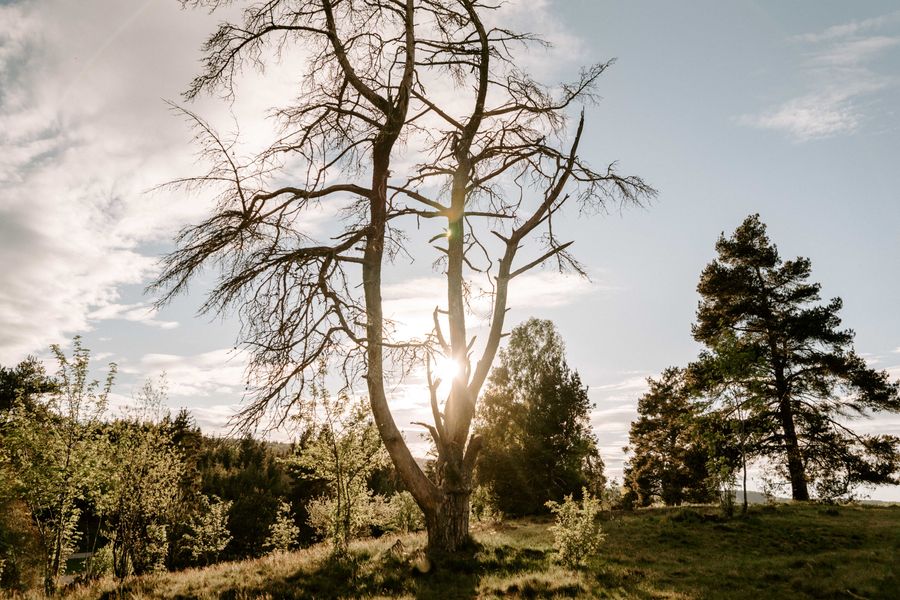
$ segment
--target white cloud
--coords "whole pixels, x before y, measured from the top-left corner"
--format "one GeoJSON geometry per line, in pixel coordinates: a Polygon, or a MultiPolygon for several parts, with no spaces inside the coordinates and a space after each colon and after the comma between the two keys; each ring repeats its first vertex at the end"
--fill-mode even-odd
{"type": "Polygon", "coordinates": [[[583,41],[571,32],[559,16],[559,12],[551,0],[510,0],[499,4],[499,10],[489,13],[490,25],[530,33],[539,32],[540,38],[550,45],[545,49],[534,45],[528,53],[521,53],[518,57],[517,65],[529,71],[539,80],[547,80],[558,76],[560,64],[579,65],[587,60],[587,48],[583,41]]]}
{"type": "Polygon", "coordinates": [[[597,435],[600,453],[605,463],[607,477],[621,479],[625,460],[623,449],[628,443],[630,425],[637,416],[637,405],[639,397],[647,390],[647,377],[656,377],[655,373],[630,371],[618,373],[610,381],[589,385],[589,392],[595,405],[590,414],[590,421],[593,432],[597,435]]]}
{"type": "Polygon", "coordinates": [[[896,381],[900,382],[900,365],[886,368],[885,370],[890,378],[896,381]]]}
{"type": "Polygon", "coordinates": [[[648,373],[642,373],[638,374],[633,374],[621,380],[611,383],[596,385],[590,385],[590,392],[602,392],[602,393],[630,391],[643,391],[647,389],[647,383],[646,378],[653,375],[648,373]]]}
{"type": "MultiPolygon", "coordinates": [[[[447,296],[445,279],[441,277],[422,277],[383,286],[384,316],[395,321],[397,338],[422,337],[431,331],[433,320],[432,314],[435,307],[446,309],[447,296]]],[[[545,270],[522,274],[511,281],[508,297],[508,308],[516,309],[559,307],[575,302],[592,293],[616,289],[604,283],[589,280],[579,276],[545,270]]],[[[469,310],[474,319],[470,327],[485,325],[492,306],[492,297],[487,294],[491,290],[480,287],[476,284],[472,286],[469,310]]]]}
{"type": "Polygon", "coordinates": [[[178,327],[179,323],[175,321],[167,321],[156,319],[158,311],[153,305],[146,303],[120,304],[119,303],[108,303],[88,313],[88,318],[92,320],[105,320],[116,319],[142,323],[164,329],[173,329],[178,327]]]}
{"type": "MultiPolygon", "coordinates": [[[[126,60],[136,50],[130,45],[115,45],[99,20],[90,23],[89,16],[103,10],[111,13],[111,22],[118,25],[115,14],[123,9],[87,2],[76,7],[85,14],[73,14],[75,7],[62,2],[40,8],[34,2],[0,6],[0,178],[0,261],[5,265],[0,288],[0,361],[10,361],[90,327],[90,312],[115,306],[121,285],[142,283],[153,273],[155,259],[140,254],[139,243],[173,227],[178,210],[167,209],[140,193],[168,173],[171,160],[161,147],[170,141],[151,110],[143,120],[134,118],[134,104],[157,103],[162,90],[152,68],[126,60]],[[139,226],[122,227],[123,216],[142,211],[146,217],[139,226]],[[93,57],[79,67],[78,60],[93,57]]],[[[133,312],[117,317],[153,322],[133,312]]]]}
{"type": "Polygon", "coordinates": [[[524,274],[514,279],[510,284],[509,299],[510,308],[557,307],[572,303],[591,293],[612,290],[613,288],[600,282],[595,282],[576,275],[562,274],[558,272],[549,270],[543,270],[524,274]]]}
{"type": "Polygon", "coordinates": [[[181,355],[152,353],[143,355],[136,364],[122,363],[119,369],[124,373],[138,375],[143,378],[155,378],[165,373],[170,396],[175,403],[188,399],[193,405],[198,399],[230,397],[239,400],[243,395],[247,357],[244,352],[226,348],[193,355],[181,355]]]}
{"type": "Polygon", "coordinates": [[[900,35],[860,35],[865,33],[900,23],[900,11],[886,16],[831,27],[820,33],[795,36],[791,39],[807,47],[799,75],[806,80],[807,91],[774,107],[756,114],[742,115],[736,119],[740,125],[782,132],[795,141],[801,142],[857,133],[866,121],[873,117],[869,100],[878,93],[896,85],[898,80],[894,75],[881,74],[873,70],[871,63],[900,44],[900,35]]]}
{"type": "Polygon", "coordinates": [[[862,20],[856,20],[843,24],[832,26],[820,32],[803,34],[795,36],[792,39],[796,41],[815,43],[829,41],[847,37],[884,27],[890,24],[900,22],[900,10],[892,13],[862,20]]]}
{"type": "Polygon", "coordinates": [[[900,44],[900,38],[884,36],[874,36],[872,37],[850,40],[834,44],[812,55],[812,59],[815,63],[828,66],[845,67],[852,67],[871,59],[888,49],[900,44]]]}
{"type": "Polygon", "coordinates": [[[805,141],[818,138],[824,138],[840,134],[848,134],[856,131],[860,123],[860,116],[849,100],[838,95],[812,95],[791,100],[773,110],[757,116],[742,116],[739,120],[740,124],[784,132],[797,141],[805,141]]]}
{"type": "Polygon", "coordinates": [[[218,404],[207,406],[193,406],[188,410],[206,435],[228,435],[233,431],[230,423],[231,418],[240,410],[240,405],[234,404],[218,404]]]}
{"type": "MultiPolygon", "coordinates": [[[[0,5],[0,261],[5,266],[0,279],[0,362],[12,362],[33,351],[91,328],[91,320],[115,317],[165,328],[175,327],[175,322],[158,320],[139,305],[120,305],[120,289],[127,284],[144,284],[155,273],[155,257],[145,255],[145,243],[171,239],[173,233],[207,212],[208,201],[164,192],[149,194],[145,191],[183,174],[198,172],[190,134],[183,120],[173,115],[162,98],[177,98],[195,74],[200,45],[222,15],[211,16],[202,11],[180,11],[176,3],[43,0],[0,5]]],[[[201,100],[197,110],[217,125],[231,128],[232,112],[242,117],[247,148],[259,143],[273,127],[261,115],[294,84],[295,78],[272,66],[274,77],[232,106],[201,100]]],[[[311,223],[327,218],[327,209],[310,215],[311,223]]],[[[287,61],[283,68],[297,74],[296,64],[287,61]]]]}

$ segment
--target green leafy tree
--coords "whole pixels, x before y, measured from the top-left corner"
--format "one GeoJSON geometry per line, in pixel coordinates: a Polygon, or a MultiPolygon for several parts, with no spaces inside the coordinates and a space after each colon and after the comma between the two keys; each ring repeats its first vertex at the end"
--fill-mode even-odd
{"type": "Polygon", "coordinates": [[[705,442],[700,421],[701,409],[685,381],[684,371],[673,367],[665,370],[658,380],[648,378],[649,389],[638,401],[638,419],[631,424],[628,450],[631,454],[624,471],[624,483],[627,489],[625,503],[631,505],[646,506],[658,500],[667,505],[678,505],[684,502],[709,502],[712,498],[708,471],[709,447],[705,442]]]}
{"type": "Polygon", "coordinates": [[[189,521],[180,546],[183,552],[189,555],[191,563],[206,565],[217,561],[233,537],[228,528],[228,515],[233,503],[213,496],[200,495],[196,512],[192,514],[189,521]]]}
{"type": "Polygon", "coordinates": [[[109,446],[109,487],[103,495],[100,510],[106,516],[112,543],[113,572],[119,577],[163,569],[168,553],[168,530],[174,519],[180,493],[179,485],[183,469],[182,457],[172,440],[171,433],[164,419],[165,380],[156,384],[148,380],[137,395],[137,406],[128,412],[126,418],[117,421],[108,428],[109,446]]]}
{"type": "MultiPolygon", "coordinates": [[[[789,480],[794,500],[808,500],[811,481],[821,497],[834,497],[848,493],[856,483],[896,483],[900,462],[897,437],[885,435],[862,436],[850,429],[849,418],[879,411],[900,411],[900,388],[889,380],[887,373],[871,370],[852,348],[854,332],[840,327],[841,299],[820,303],[820,284],[809,282],[811,263],[806,257],[783,262],[758,215],[750,215],[729,238],[722,234],[716,245],[718,257],[703,270],[698,288],[701,298],[693,331],[694,338],[706,345],[711,360],[724,349],[753,357],[753,367],[730,381],[748,401],[749,418],[759,423],[767,434],[760,441],[759,453],[773,459],[789,480]]],[[[727,377],[727,370],[718,370],[719,384],[727,377]]],[[[710,368],[714,385],[717,370],[710,368]]]]}
{"type": "Polygon", "coordinates": [[[103,481],[104,445],[100,442],[103,418],[116,370],[115,365],[111,363],[104,383],[89,378],[90,354],[77,336],[73,341],[72,357],[68,358],[58,345],[51,347],[58,364],[54,388],[32,407],[22,402],[11,409],[4,430],[4,456],[14,476],[18,494],[27,507],[38,534],[44,553],[44,586],[48,593],[55,590],[59,578],[65,571],[66,560],[75,549],[79,539],[78,522],[84,504],[95,498],[103,481]]]}
{"type": "Polygon", "coordinates": [[[18,468],[14,464],[10,451],[14,446],[14,440],[6,438],[14,432],[12,425],[23,412],[35,419],[39,418],[36,413],[45,411],[39,400],[43,395],[55,390],[54,380],[46,374],[43,364],[31,355],[14,367],[9,368],[0,366],[0,588],[24,590],[35,585],[36,580],[40,579],[44,560],[39,537],[28,508],[19,492],[18,468]],[[16,416],[12,412],[14,407],[18,407],[16,416]]]}
{"type": "Polygon", "coordinates": [[[33,408],[38,398],[42,395],[53,391],[55,384],[52,378],[48,376],[42,363],[35,356],[29,356],[15,367],[11,368],[0,366],[0,412],[10,410],[17,404],[23,404],[28,408],[33,408]]]}
{"type": "Polygon", "coordinates": [[[305,470],[312,478],[324,480],[328,488],[327,494],[312,502],[309,508],[311,525],[320,533],[331,540],[336,554],[345,554],[352,538],[370,530],[377,520],[378,502],[368,486],[368,480],[374,472],[387,463],[388,457],[364,401],[353,401],[343,393],[332,399],[324,385],[324,372],[321,368],[319,377],[312,387],[317,415],[309,425],[316,432],[307,445],[291,459],[295,465],[305,470]]]}
{"type": "Polygon", "coordinates": [[[542,512],[548,500],[559,501],[568,494],[578,494],[584,486],[598,495],[604,486],[603,466],[589,422],[591,402],[577,372],[571,370],[565,360],[563,342],[551,321],[531,319],[513,329],[508,347],[500,353],[500,364],[492,371],[481,405],[477,428],[484,441],[476,481],[495,490],[500,509],[506,514],[519,515],[542,512]]]}
{"type": "Polygon", "coordinates": [[[287,552],[296,547],[300,531],[294,520],[290,504],[286,502],[282,502],[279,506],[276,518],[269,528],[269,535],[266,540],[265,545],[266,549],[270,552],[280,553],[287,552]]]}

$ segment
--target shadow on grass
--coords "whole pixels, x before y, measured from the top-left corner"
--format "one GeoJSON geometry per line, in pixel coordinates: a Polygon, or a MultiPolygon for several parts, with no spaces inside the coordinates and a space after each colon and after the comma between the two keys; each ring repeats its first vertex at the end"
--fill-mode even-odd
{"type": "MultiPolygon", "coordinates": [[[[474,544],[462,554],[435,558],[433,570],[425,574],[416,573],[409,561],[387,552],[372,553],[366,550],[356,552],[345,558],[330,558],[302,568],[285,576],[272,578],[262,584],[256,582],[236,583],[231,587],[204,590],[204,596],[186,595],[171,596],[182,600],[211,597],[233,600],[245,600],[250,598],[293,599],[307,598],[324,599],[407,596],[422,600],[476,599],[483,578],[491,575],[494,589],[484,589],[482,593],[524,598],[546,597],[560,594],[572,596],[583,590],[556,586],[551,582],[533,577],[547,568],[551,560],[546,551],[504,545],[487,547],[474,544]]],[[[115,592],[104,595],[104,600],[129,597],[150,591],[140,580],[124,584],[115,592]]]]}

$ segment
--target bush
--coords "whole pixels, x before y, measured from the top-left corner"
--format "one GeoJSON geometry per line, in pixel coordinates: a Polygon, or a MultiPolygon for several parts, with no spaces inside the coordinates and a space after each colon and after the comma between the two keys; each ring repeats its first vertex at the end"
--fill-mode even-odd
{"type": "Polygon", "coordinates": [[[383,526],[385,530],[406,533],[422,530],[425,526],[423,514],[412,495],[407,491],[402,491],[391,496],[384,504],[383,526]]]}
{"type": "Polygon", "coordinates": [[[107,543],[93,553],[86,562],[85,569],[79,580],[84,581],[88,581],[98,579],[101,577],[113,574],[113,556],[112,543],[107,543]]]}
{"type": "Polygon", "coordinates": [[[181,545],[183,552],[187,553],[192,563],[196,565],[200,564],[207,565],[218,560],[220,555],[232,539],[228,526],[228,516],[233,502],[222,500],[216,495],[208,497],[201,494],[199,506],[196,513],[192,515],[187,525],[187,532],[182,536],[181,545]]]}
{"type": "Polygon", "coordinates": [[[555,538],[554,547],[557,551],[559,561],[569,567],[583,565],[591,558],[599,554],[604,537],[598,517],[601,511],[601,501],[589,493],[586,487],[581,490],[583,495],[580,503],[573,500],[572,495],[566,496],[562,504],[552,501],[545,503],[550,511],[556,515],[556,523],[550,529],[555,538]]]}
{"type": "Polygon", "coordinates": [[[289,503],[282,501],[279,506],[276,519],[270,526],[269,531],[269,535],[263,546],[271,553],[281,553],[290,551],[296,547],[300,531],[294,521],[289,503]]]}
{"type": "Polygon", "coordinates": [[[367,488],[355,489],[351,497],[339,508],[336,497],[325,495],[318,497],[307,504],[308,517],[306,522],[321,538],[333,541],[335,553],[341,554],[346,552],[350,540],[370,535],[373,528],[381,525],[381,515],[384,503],[380,496],[376,497],[367,488]]]}
{"type": "Polygon", "coordinates": [[[498,523],[503,521],[504,514],[498,509],[498,500],[496,495],[491,487],[486,485],[478,485],[473,490],[470,499],[470,515],[473,520],[480,522],[489,522],[498,523]]]}

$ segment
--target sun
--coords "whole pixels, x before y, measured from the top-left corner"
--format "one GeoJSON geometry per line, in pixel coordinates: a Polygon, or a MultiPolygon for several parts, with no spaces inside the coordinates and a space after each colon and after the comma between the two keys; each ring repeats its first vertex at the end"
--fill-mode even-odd
{"type": "Polygon", "coordinates": [[[451,381],[459,375],[461,371],[459,364],[451,358],[445,357],[438,357],[433,367],[433,375],[434,379],[439,379],[443,382],[446,383],[451,381]]]}

